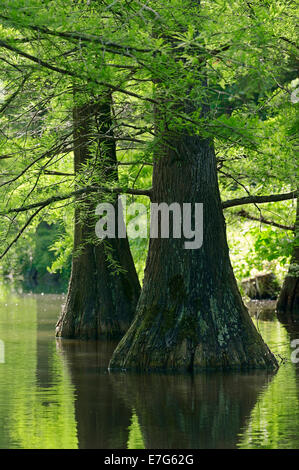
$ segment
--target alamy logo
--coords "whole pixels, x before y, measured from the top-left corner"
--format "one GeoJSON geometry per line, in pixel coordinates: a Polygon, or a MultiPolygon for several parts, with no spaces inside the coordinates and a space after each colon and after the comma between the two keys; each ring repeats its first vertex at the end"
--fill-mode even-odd
{"type": "Polygon", "coordinates": [[[293,104],[295,104],[299,102],[299,87],[298,87],[292,91],[290,99],[293,104]]]}
{"type": "MultiPolygon", "coordinates": [[[[149,234],[150,238],[184,238],[184,249],[198,249],[202,246],[203,240],[203,203],[185,203],[181,204],[174,202],[169,205],[165,203],[151,203],[150,212],[150,227],[149,234]]],[[[127,233],[129,238],[147,238],[148,232],[148,218],[146,206],[140,203],[132,203],[127,205],[126,201],[126,197],[118,197],[117,208],[117,212],[114,205],[109,203],[102,203],[97,205],[95,213],[101,217],[96,224],[95,231],[97,237],[101,239],[108,238],[125,238],[127,233]],[[127,216],[132,216],[126,227],[123,221],[127,216]]]]}
{"type": "Polygon", "coordinates": [[[291,362],[296,364],[299,363],[299,339],[295,339],[291,341],[291,347],[294,348],[295,348],[291,355],[291,362]]]}

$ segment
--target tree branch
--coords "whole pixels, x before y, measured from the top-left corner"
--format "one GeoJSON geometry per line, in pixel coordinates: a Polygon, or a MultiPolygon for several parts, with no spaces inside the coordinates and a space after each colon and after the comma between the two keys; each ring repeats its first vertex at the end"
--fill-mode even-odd
{"type": "Polygon", "coordinates": [[[3,258],[10,249],[18,240],[27,227],[29,226],[33,219],[33,218],[37,216],[38,214],[45,206],[41,206],[30,216],[24,225],[19,231],[17,235],[0,256],[0,260],[3,258]]]}
{"type": "MultiPolygon", "coordinates": [[[[66,69],[61,68],[50,64],[39,58],[25,52],[7,43],[0,39],[0,46],[17,54],[43,67],[58,73],[80,79],[85,78],[81,76],[81,75],[66,69]]],[[[109,89],[113,92],[117,92],[140,99],[144,101],[150,102],[154,104],[158,104],[158,102],[152,98],[144,97],[138,94],[121,88],[112,84],[95,79],[91,79],[87,76],[86,79],[95,83],[98,85],[105,87],[109,89]]]]}
{"type": "Polygon", "coordinates": [[[74,177],[75,175],[75,173],[67,173],[58,171],[50,170],[44,170],[44,175],[59,176],[63,176],[74,177]]]}
{"type": "Polygon", "coordinates": [[[277,223],[278,222],[271,221],[264,218],[263,216],[257,217],[250,214],[244,210],[242,210],[236,213],[236,215],[238,215],[242,217],[250,220],[257,221],[261,223],[279,228],[286,230],[294,231],[295,229],[295,227],[293,226],[289,226],[277,223]]]}
{"type": "Polygon", "coordinates": [[[28,76],[25,76],[22,81],[20,85],[16,91],[11,95],[7,98],[3,104],[0,109],[0,114],[2,114],[7,108],[23,88],[28,76]]]}
{"type": "Polygon", "coordinates": [[[118,187],[117,188],[97,187],[92,186],[90,187],[82,188],[67,194],[53,196],[45,200],[30,204],[29,205],[16,208],[13,208],[3,212],[0,212],[0,216],[7,215],[11,213],[17,213],[24,212],[28,211],[32,209],[45,207],[53,203],[65,200],[73,197],[77,197],[86,194],[101,192],[115,194],[129,194],[138,196],[142,195],[143,196],[151,197],[152,189],[134,189],[128,188],[126,189],[118,187]]]}
{"type": "Polygon", "coordinates": [[[278,194],[263,196],[251,196],[233,199],[231,200],[223,201],[222,204],[223,209],[224,209],[241,205],[261,203],[275,202],[293,199],[297,198],[297,190],[287,193],[278,194]]]}
{"type": "MultiPolygon", "coordinates": [[[[104,41],[103,37],[90,34],[86,34],[78,32],[71,32],[55,31],[43,26],[39,26],[27,24],[21,26],[45,34],[63,38],[71,40],[78,40],[82,42],[88,42],[100,44],[104,48],[108,46],[120,50],[127,51],[131,51],[143,53],[147,53],[154,52],[150,49],[146,49],[138,48],[127,45],[123,45],[119,44],[109,41],[104,41]]],[[[0,14],[0,18],[1,18],[12,23],[15,23],[10,18],[0,14]]]]}
{"type": "Polygon", "coordinates": [[[283,36],[281,36],[278,38],[286,42],[299,50],[299,49],[298,45],[289,39],[283,36]]]}

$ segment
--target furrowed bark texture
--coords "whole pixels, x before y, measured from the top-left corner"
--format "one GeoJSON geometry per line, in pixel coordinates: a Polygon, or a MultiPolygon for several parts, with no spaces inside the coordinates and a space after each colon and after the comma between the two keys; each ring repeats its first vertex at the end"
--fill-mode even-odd
{"type": "MultiPolygon", "coordinates": [[[[124,334],[133,320],[135,310],[140,291],[140,287],[138,279],[127,238],[103,240],[100,244],[92,242],[95,236],[95,200],[86,198],[83,206],[76,208],[75,221],[74,253],[72,263],[72,271],[65,306],[56,326],[56,335],[71,338],[96,338],[102,335],[112,337],[124,334]],[[122,270],[117,274],[107,258],[107,252],[122,270]],[[84,211],[83,221],[80,212],[84,211]]],[[[110,102],[107,98],[107,102],[88,104],[76,107],[73,112],[75,149],[74,154],[76,175],[80,172],[82,164],[86,163],[90,156],[90,150],[91,140],[95,136],[94,126],[99,134],[97,141],[97,151],[98,155],[94,171],[99,171],[99,178],[115,183],[117,178],[115,144],[111,130],[111,115],[110,102]]],[[[117,222],[117,208],[115,195],[115,209],[117,222]]]]}
{"type": "Polygon", "coordinates": [[[299,321],[299,211],[298,198],[297,200],[297,205],[295,227],[295,242],[291,259],[289,270],[287,275],[284,281],[280,295],[277,304],[277,308],[278,318],[282,321],[292,322],[295,321],[299,321]]]}
{"type": "Polygon", "coordinates": [[[153,178],[153,202],[203,203],[203,246],[199,249],[184,249],[184,239],[173,238],[165,239],[151,239],[145,272],[144,285],[137,308],[137,314],[132,325],[117,347],[110,362],[110,369],[165,370],[181,370],[241,368],[277,368],[276,360],[254,326],[242,301],[230,263],[225,226],[218,187],[215,155],[212,142],[198,136],[182,135],[171,140],[172,146],[164,149],[164,154],[155,162],[153,178]]]}

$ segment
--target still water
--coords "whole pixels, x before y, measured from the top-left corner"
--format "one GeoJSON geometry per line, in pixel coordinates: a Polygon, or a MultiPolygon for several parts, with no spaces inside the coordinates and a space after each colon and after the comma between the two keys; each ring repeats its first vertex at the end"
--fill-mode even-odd
{"type": "Polygon", "coordinates": [[[55,295],[19,295],[0,293],[0,345],[4,346],[4,363],[0,363],[0,448],[109,448],[113,449],[160,448],[299,448],[299,364],[293,364],[290,360],[291,351],[290,341],[299,337],[299,328],[287,328],[276,321],[259,321],[260,332],[275,353],[286,359],[276,374],[258,373],[202,373],[194,376],[161,374],[143,375],[119,373],[108,374],[106,367],[116,343],[101,341],[86,342],[54,339],[54,326],[64,297],[55,295]]]}

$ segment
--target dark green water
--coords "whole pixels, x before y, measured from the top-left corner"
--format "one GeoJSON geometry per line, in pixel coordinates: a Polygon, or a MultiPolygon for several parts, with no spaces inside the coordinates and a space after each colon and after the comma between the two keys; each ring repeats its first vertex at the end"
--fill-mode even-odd
{"type": "Polygon", "coordinates": [[[29,295],[19,296],[9,293],[0,295],[0,344],[5,346],[5,362],[0,364],[0,448],[229,448],[299,448],[299,364],[293,364],[290,360],[291,350],[290,343],[291,339],[299,338],[299,328],[286,328],[276,321],[259,322],[259,329],[273,351],[288,359],[274,376],[264,373],[215,373],[190,375],[164,375],[108,374],[106,367],[116,343],[103,342],[57,341],[54,336],[54,326],[64,298],[53,295],[29,295]]]}

